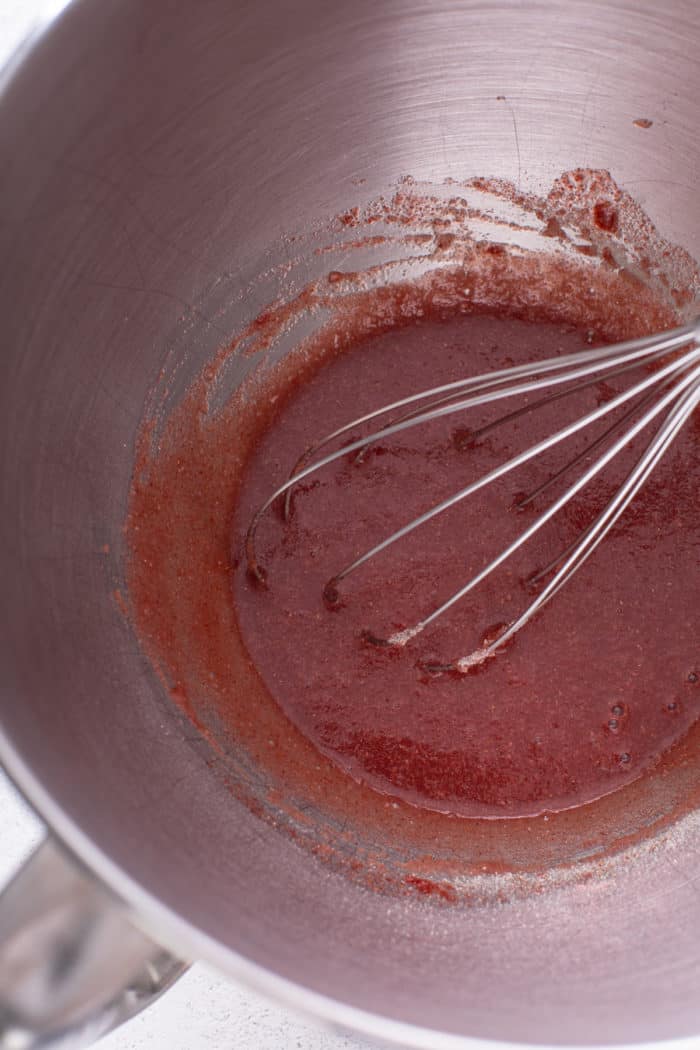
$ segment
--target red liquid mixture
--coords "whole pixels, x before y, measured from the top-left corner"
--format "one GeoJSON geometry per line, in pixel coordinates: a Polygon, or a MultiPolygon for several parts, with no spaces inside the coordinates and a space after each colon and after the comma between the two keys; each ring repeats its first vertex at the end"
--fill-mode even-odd
{"type": "Polygon", "coordinates": [[[474,444],[471,432],[515,407],[507,401],[424,425],[373,445],[361,461],[346,457],[296,487],[288,524],[273,507],[258,529],[257,553],[269,576],[266,590],[250,582],[242,552],[243,534],[255,510],[286,477],[300,454],[325,434],[383,403],[453,379],[587,347],[585,334],[573,327],[478,315],[428,320],[369,337],[328,361],[297,388],[280,389],[270,409],[270,423],[248,463],[235,515],[233,548],[238,564],[233,583],[236,614],[243,641],[270,694],[306,737],[345,772],[379,791],[419,806],[465,816],[519,816],[572,807],[615,790],[651,769],[700,716],[697,642],[699,485],[697,420],[691,421],[635,501],[585,566],[515,640],[477,675],[429,674],[423,665],[450,661],[472,652],[495,624],[511,622],[532,597],[523,581],[559,554],[596,515],[651,436],[650,431],[495,574],[403,649],[377,648],[361,638],[366,629],[383,636],[416,623],[455,591],[525,528],[576,475],[576,471],[522,512],[513,509],[515,497],[542,483],[610,423],[604,421],[465,501],[382,553],[341,584],[339,605],[331,610],[323,599],[324,584],[358,555],[415,516],[520,450],[612,396],[623,380],[610,380],[494,429],[474,444]]]}
{"type": "Polygon", "coordinates": [[[301,245],[296,270],[281,266],[268,305],[208,361],[182,398],[177,357],[155,384],[139,435],[125,531],[127,614],[165,690],[208,742],[211,769],[237,798],[321,859],[371,886],[442,894],[444,879],[470,872],[537,871],[601,855],[647,837],[699,804],[700,672],[696,625],[699,593],[697,413],[604,544],[553,601],[480,674],[461,678],[425,672],[424,663],[452,661],[473,651],[494,625],[512,620],[532,597],[522,581],[564,549],[593,518],[650,437],[646,434],[512,560],[403,650],[374,648],[361,639],[365,629],[385,636],[424,617],[516,536],[574,477],[570,475],[518,514],[513,497],[535,487],[584,446],[583,434],[421,528],[344,581],[336,609],[323,604],[323,586],[348,562],[416,514],[532,442],[613,395],[615,378],[472,440],[473,430],[512,407],[507,403],[419,428],[374,446],[359,464],[344,457],[297,488],[288,525],[273,508],[258,532],[258,555],[269,576],[266,590],[247,578],[242,539],[252,515],[286,477],[309,444],[365,411],[450,379],[587,346],[589,328],[607,343],[669,328],[700,295],[700,273],[687,253],[665,241],[636,202],[604,172],[576,170],[557,179],[546,197],[525,197],[514,187],[477,180],[434,194],[403,183],[391,198],[379,198],[340,217],[308,275],[309,252],[301,245]],[[503,243],[493,240],[495,220],[508,231],[503,243]],[[518,248],[522,232],[538,243],[518,248]]]}

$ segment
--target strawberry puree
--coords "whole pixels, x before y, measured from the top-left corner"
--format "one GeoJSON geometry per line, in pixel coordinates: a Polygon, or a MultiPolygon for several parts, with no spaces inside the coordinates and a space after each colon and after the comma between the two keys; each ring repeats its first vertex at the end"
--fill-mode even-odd
{"type": "Polygon", "coordinates": [[[267,574],[267,586],[255,585],[246,569],[242,536],[256,507],[282,482],[304,449],[348,420],[407,394],[463,376],[586,348],[592,337],[577,327],[477,313],[460,317],[423,317],[414,324],[364,337],[297,385],[289,384],[270,401],[268,425],[246,463],[231,542],[236,566],[232,594],[242,639],[270,695],[314,746],[349,776],[373,789],[417,806],[465,816],[522,816],[572,807],[614,791],[648,771],[685,735],[700,713],[697,637],[698,581],[698,426],[692,421],[615,529],[565,589],[478,675],[458,676],[426,670],[473,652],[496,625],[512,621],[532,597],[524,581],[564,549],[594,517],[651,436],[651,430],[506,565],[402,649],[372,646],[363,634],[387,635],[415,624],[481,568],[564,489],[561,483],[521,512],[513,508],[517,497],[532,490],[584,447],[587,439],[580,435],[431,521],[341,582],[337,605],[324,602],[324,584],[359,554],[419,513],[565,422],[596,407],[634,379],[609,380],[472,439],[474,431],[515,406],[508,401],[417,427],[371,446],[359,462],[347,456],[302,482],[294,491],[288,523],[276,506],[264,516],[257,535],[257,555],[267,574]]]}

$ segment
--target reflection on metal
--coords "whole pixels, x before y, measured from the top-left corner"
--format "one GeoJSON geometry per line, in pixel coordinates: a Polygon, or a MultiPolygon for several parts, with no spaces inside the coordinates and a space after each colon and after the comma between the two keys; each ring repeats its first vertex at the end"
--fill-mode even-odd
{"type": "Polygon", "coordinates": [[[0,1050],[76,1049],[89,1044],[154,1001],[187,967],[148,939],[127,920],[123,907],[95,882],[80,872],[52,841],[46,839],[0,897],[0,1050]]]}

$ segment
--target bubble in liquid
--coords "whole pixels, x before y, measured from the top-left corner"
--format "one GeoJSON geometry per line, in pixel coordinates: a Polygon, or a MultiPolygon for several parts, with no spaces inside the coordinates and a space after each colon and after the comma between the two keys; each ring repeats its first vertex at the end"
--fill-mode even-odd
{"type": "Polygon", "coordinates": [[[615,718],[611,718],[608,722],[607,726],[610,731],[614,732],[618,730],[619,726],[619,721],[615,718]]]}
{"type": "Polygon", "coordinates": [[[696,672],[690,672],[688,675],[688,683],[694,684],[698,682],[699,677],[696,672]]]}
{"type": "Polygon", "coordinates": [[[624,765],[628,764],[631,760],[631,755],[628,753],[622,753],[619,757],[619,762],[624,765]]]}
{"type": "Polygon", "coordinates": [[[616,717],[620,717],[624,714],[624,710],[623,706],[619,704],[616,704],[611,707],[611,714],[616,717]]]}

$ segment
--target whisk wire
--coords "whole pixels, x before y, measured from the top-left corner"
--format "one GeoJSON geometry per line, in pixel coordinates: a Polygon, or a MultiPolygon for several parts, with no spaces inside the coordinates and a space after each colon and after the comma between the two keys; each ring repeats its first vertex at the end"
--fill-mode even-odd
{"type": "Polygon", "coordinates": [[[406,397],[358,418],[332,432],[316,444],[316,451],[366,423],[382,415],[418,401],[461,388],[473,395],[447,404],[443,404],[384,427],[366,436],[354,440],[304,467],[277,488],[253,515],[244,540],[249,574],[264,583],[265,574],[257,559],[255,544],[257,529],[266,511],[290,489],[324,467],[371,444],[426,422],[493,401],[543,389],[548,386],[561,384],[641,358],[652,361],[684,345],[700,328],[699,323],[676,329],[660,338],[646,337],[619,344],[615,347],[606,347],[542,361],[535,364],[517,366],[435,387],[428,391],[406,397]]]}
{"type": "Polygon", "coordinates": [[[416,402],[471,389],[484,389],[537,373],[542,375],[581,364],[598,363],[600,369],[614,366],[605,364],[612,357],[615,364],[622,364],[628,360],[649,355],[660,356],[679,348],[696,336],[700,336],[699,322],[694,322],[670,331],[663,336],[646,336],[595,349],[589,349],[561,357],[545,359],[539,362],[510,367],[472,377],[468,377],[437,386],[384,405],[343,425],[317,442],[308,452],[312,454],[346,434],[383,415],[390,414],[416,402]]]}
{"type": "Polygon", "coordinates": [[[472,438],[553,401],[644,364],[657,366],[644,378],[584,415],[539,441],[420,514],[356,558],[327,582],[324,592],[327,602],[337,601],[339,584],[362,565],[430,520],[629,402],[631,406],[572,459],[516,504],[518,510],[526,506],[568,472],[586,460],[626,425],[630,424],[563,493],[490,562],[420,621],[383,639],[367,633],[369,639],[383,645],[403,646],[480,584],[543,527],[663,412],[667,413],[649,443],[618,490],[594,520],[555,559],[528,580],[532,586],[556,569],[552,578],[518,617],[472,652],[449,664],[431,665],[436,669],[467,673],[494,655],[560,590],[591,555],[634,498],[700,402],[700,319],[660,335],[647,337],[454,381],[398,400],[355,419],[322,438],[298,459],[291,475],[254,513],[245,537],[248,572],[261,583],[267,577],[256,556],[256,532],[263,515],[280,497],[285,496],[285,520],[289,512],[289,493],[305,478],[340,459],[410,428],[495,401],[549,389],[549,394],[514,410],[474,432],[472,438]],[[323,449],[374,420],[407,408],[415,406],[376,430],[314,459],[323,449]]]}
{"type": "MultiPolygon", "coordinates": [[[[687,380],[691,388],[670,413],[617,493],[595,520],[557,561],[567,554],[569,555],[553,578],[519,616],[491,641],[455,663],[454,669],[464,671],[482,663],[510,640],[563,587],[594,551],[599,543],[612,528],[641,488],[700,401],[700,367],[687,380]]],[[[615,456],[635,435],[630,433],[622,439],[574,486],[548,511],[535,524],[544,523],[615,456]]],[[[639,422],[637,433],[646,427],[679,393],[677,387],[639,422]]],[[[420,626],[425,626],[431,620],[425,619],[420,626]]]]}
{"type": "MultiPolygon", "coordinates": [[[[609,346],[556,358],[547,359],[534,365],[515,366],[490,373],[458,380],[429,389],[389,404],[355,419],[327,435],[305,450],[291,470],[285,490],[284,517],[289,518],[291,490],[295,480],[300,482],[305,465],[324,447],[348,433],[381,416],[427,399],[427,403],[395,418],[393,424],[413,420],[417,423],[427,421],[424,412],[456,401],[467,390],[485,390],[519,377],[556,372],[558,367],[567,369],[579,363],[590,365],[595,361],[599,367],[589,368],[582,374],[587,375],[613,367],[606,364],[613,348],[609,346]]],[[[694,325],[688,325],[671,331],[665,338],[643,337],[615,345],[615,363],[623,362],[620,368],[607,372],[607,378],[612,378],[642,364],[663,356],[683,345],[694,332],[694,325]]],[[[523,407],[481,428],[473,436],[476,440],[495,426],[521,415],[556,397],[565,397],[577,389],[581,389],[599,382],[598,377],[562,392],[523,407]]],[[[385,428],[365,439],[355,458],[360,459],[369,446],[387,435],[385,428]]],[[[349,449],[346,445],[338,454],[348,454],[349,449]]],[[[317,468],[324,465],[324,461],[316,464],[317,468]]]]}
{"type": "Polygon", "coordinates": [[[606,440],[643,408],[652,402],[658,392],[653,388],[635,404],[610,425],[596,438],[576,455],[531,491],[518,499],[515,505],[515,510],[523,510],[555,483],[565,474],[569,472],[598,448],[605,444],[606,440]]]}
{"type": "MultiPolygon", "coordinates": [[[[579,419],[573,421],[551,435],[521,452],[421,514],[365,552],[338,573],[329,583],[334,587],[369,560],[409,534],[416,529],[468,497],[578,432],[651,387],[658,385],[664,378],[682,370],[686,366],[684,362],[674,361],[579,419]]],[[[631,439],[626,436],[619,447],[623,447],[631,439]]],[[[446,611],[453,602],[451,601],[439,611],[446,611]]],[[[524,533],[528,538],[531,533],[529,529],[524,533]]],[[[425,622],[431,622],[436,616],[432,616],[425,622]]]]}

